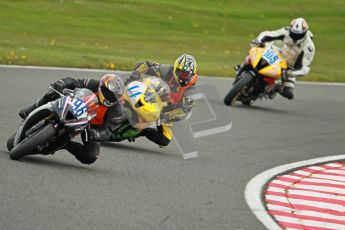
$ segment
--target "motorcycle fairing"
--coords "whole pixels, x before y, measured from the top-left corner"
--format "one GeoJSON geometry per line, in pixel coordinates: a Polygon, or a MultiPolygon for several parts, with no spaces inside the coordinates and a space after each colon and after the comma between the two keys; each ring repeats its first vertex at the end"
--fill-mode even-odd
{"type": "Polygon", "coordinates": [[[254,69],[256,69],[260,75],[272,78],[277,79],[281,76],[282,72],[282,69],[286,69],[287,68],[287,64],[284,58],[283,59],[281,55],[279,52],[275,52],[273,49],[267,48],[262,48],[254,47],[249,50],[249,58],[250,62],[254,69]]]}
{"type": "Polygon", "coordinates": [[[57,115],[54,111],[52,105],[52,103],[48,103],[46,104],[41,106],[32,111],[27,118],[23,121],[19,127],[14,140],[14,146],[16,146],[24,137],[26,129],[27,130],[31,127],[39,120],[41,120],[50,115],[54,115],[57,116],[57,115]]]}

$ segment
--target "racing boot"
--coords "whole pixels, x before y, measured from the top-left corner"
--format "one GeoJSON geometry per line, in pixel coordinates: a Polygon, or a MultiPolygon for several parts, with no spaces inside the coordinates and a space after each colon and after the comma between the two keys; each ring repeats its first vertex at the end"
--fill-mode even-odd
{"type": "Polygon", "coordinates": [[[18,115],[23,119],[24,119],[35,109],[42,105],[48,103],[46,102],[52,101],[58,98],[60,96],[55,92],[56,91],[50,90],[45,94],[35,103],[25,108],[23,108],[18,111],[18,115]]]}
{"type": "Polygon", "coordinates": [[[98,158],[100,153],[100,144],[96,142],[87,142],[83,144],[77,142],[71,141],[70,142],[66,144],[63,148],[73,155],[79,161],[84,164],[91,164],[95,162],[98,158]]]}
{"type": "Polygon", "coordinates": [[[292,87],[284,87],[284,88],[281,94],[282,96],[290,100],[292,100],[294,97],[294,88],[292,87]]]}
{"type": "Polygon", "coordinates": [[[18,111],[18,115],[23,119],[25,119],[32,111],[38,107],[37,104],[38,103],[35,103],[25,108],[23,108],[18,111]]]}

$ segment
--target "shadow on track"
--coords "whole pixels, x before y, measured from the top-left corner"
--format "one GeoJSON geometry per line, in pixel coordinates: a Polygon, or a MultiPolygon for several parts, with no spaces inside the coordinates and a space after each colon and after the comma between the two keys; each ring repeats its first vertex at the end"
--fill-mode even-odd
{"type": "Polygon", "coordinates": [[[70,168],[81,170],[89,170],[91,169],[86,166],[80,165],[78,165],[72,162],[71,163],[58,161],[57,159],[51,159],[47,158],[50,156],[45,156],[45,158],[41,157],[30,156],[26,156],[21,160],[23,163],[27,163],[45,166],[50,167],[54,167],[64,169],[72,169],[70,168]]]}
{"type": "Polygon", "coordinates": [[[287,110],[283,110],[267,107],[263,107],[255,105],[248,106],[246,105],[237,105],[233,107],[230,107],[234,109],[246,110],[251,111],[249,110],[260,112],[267,112],[275,114],[291,115],[296,116],[305,116],[305,114],[301,114],[299,110],[299,112],[295,111],[287,110]]]}
{"type": "Polygon", "coordinates": [[[139,154],[145,154],[158,155],[166,157],[175,157],[174,155],[168,154],[161,151],[151,150],[152,149],[147,149],[140,147],[141,148],[134,146],[130,146],[117,143],[101,143],[102,148],[103,147],[115,149],[124,150],[129,150],[135,152],[139,154]]]}
{"type": "MultiPolygon", "coordinates": [[[[24,164],[28,163],[32,165],[38,165],[42,167],[52,168],[52,167],[56,168],[65,169],[87,170],[94,170],[94,168],[90,168],[90,166],[86,165],[79,165],[73,162],[64,162],[60,161],[57,159],[52,159],[48,157],[51,155],[46,156],[40,155],[35,156],[31,155],[33,156],[27,156],[23,157],[20,161],[13,161],[15,162],[22,163],[24,164]]],[[[11,161],[9,158],[9,154],[8,151],[0,150],[1,156],[1,158],[5,158],[11,161]]]]}

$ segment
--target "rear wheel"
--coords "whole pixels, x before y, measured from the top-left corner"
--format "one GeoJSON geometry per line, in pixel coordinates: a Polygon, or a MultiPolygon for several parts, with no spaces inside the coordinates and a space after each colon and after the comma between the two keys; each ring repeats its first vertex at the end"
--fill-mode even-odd
{"type": "Polygon", "coordinates": [[[53,125],[49,123],[41,129],[39,130],[35,133],[26,138],[16,146],[10,150],[10,158],[14,160],[18,160],[24,156],[27,155],[31,155],[36,154],[39,148],[47,144],[49,140],[54,137],[56,133],[56,129],[53,126],[53,125]]]}
{"type": "Polygon", "coordinates": [[[242,72],[242,77],[237,81],[233,87],[229,92],[224,99],[224,104],[233,106],[245,87],[250,84],[253,80],[254,77],[250,74],[245,72],[243,74],[242,72]]]}

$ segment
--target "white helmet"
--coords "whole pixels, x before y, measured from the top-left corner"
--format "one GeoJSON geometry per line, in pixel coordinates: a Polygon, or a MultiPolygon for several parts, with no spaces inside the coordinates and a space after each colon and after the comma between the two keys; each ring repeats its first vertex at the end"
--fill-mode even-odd
{"type": "Polygon", "coordinates": [[[308,25],[305,19],[301,18],[296,18],[291,21],[289,28],[289,35],[294,42],[295,43],[299,43],[303,41],[306,37],[306,35],[308,31],[308,25]]]}

